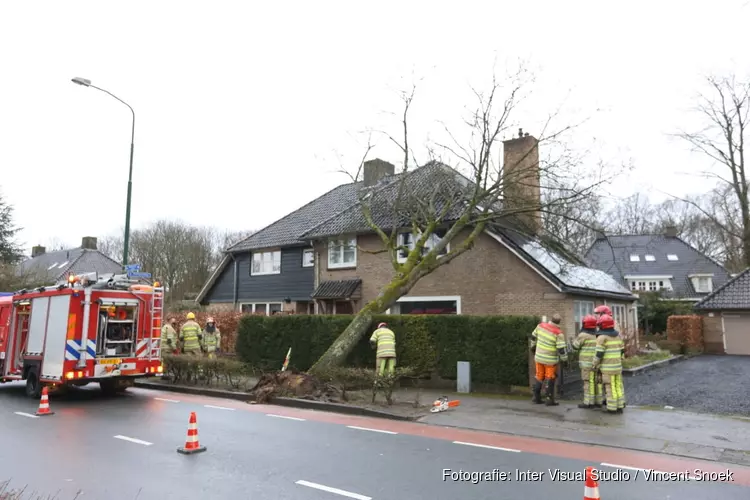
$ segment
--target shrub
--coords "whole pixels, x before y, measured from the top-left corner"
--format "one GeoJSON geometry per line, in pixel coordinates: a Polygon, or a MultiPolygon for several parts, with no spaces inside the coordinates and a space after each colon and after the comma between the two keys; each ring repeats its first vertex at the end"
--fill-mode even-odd
{"type": "Polygon", "coordinates": [[[703,322],[701,317],[696,315],[687,315],[685,316],[669,316],[667,323],[667,337],[669,341],[676,342],[682,346],[682,351],[688,350],[693,353],[697,353],[702,352],[704,346],[703,339],[703,322]]]}
{"type": "Polygon", "coordinates": [[[661,349],[666,350],[678,355],[683,353],[683,345],[678,341],[666,340],[656,341],[657,346],[661,349]]]}
{"type": "MultiPolygon", "coordinates": [[[[525,385],[528,381],[528,336],[536,326],[539,318],[520,316],[391,315],[374,317],[373,325],[385,320],[396,334],[398,354],[398,366],[408,366],[416,375],[421,376],[436,372],[441,377],[455,379],[458,361],[469,361],[472,365],[472,378],[475,382],[508,385],[525,385]]],[[[352,316],[301,315],[297,316],[245,316],[241,318],[237,341],[237,354],[245,362],[262,369],[279,370],[289,347],[293,348],[289,365],[301,371],[307,371],[327,349],[352,320],[352,316]]],[[[347,361],[347,365],[357,367],[374,367],[375,351],[370,347],[368,334],[355,348],[347,361]]]]}
{"type": "Polygon", "coordinates": [[[258,374],[252,367],[238,360],[221,357],[212,359],[187,355],[163,355],[163,362],[165,369],[165,375],[169,376],[172,383],[190,383],[195,384],[202,383],[206,385],[222,385],[235,389],[244,389],[252,377],[258,374]]]}

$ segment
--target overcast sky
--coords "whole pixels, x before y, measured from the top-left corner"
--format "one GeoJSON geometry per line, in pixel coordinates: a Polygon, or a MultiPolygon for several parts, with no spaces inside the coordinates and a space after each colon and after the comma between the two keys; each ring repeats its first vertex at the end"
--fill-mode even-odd
{"type": "MultiPolygon", "coordinates": [[[[70,83],[73,76],[85,77],[131,104],[136,114],[132,226],[136,228],[163,217],[233,230],[259,229],[348,179],[339,172],[341,165],[357,165],[365,140],[358,132],[374,126],[398,132],[398,122],[385,112],[400,110],[396,91],[421,78],[414,107],[413,144],[423,144],[440,129],[439,120],[456,126],[470,100],[469,87],[486,88],[492,73],[519,59],[527,60],[537,79],[519,122],[534,135],[545,113],[564,102],[562,121],[590,117],[574,138],[575,146],[615,165],[632,160],[637,168],[610,191],[622,197],[640,189],[655,199],[705,190],[707,182],[692,174],[710,166],[667,134],[692,123],[688,111],[706,73],[749,70],[750,3],[746,0],[701,2],[633,1],[616,10],[596,1],[487,2],[390,1],[368,2],[176,2],[1,2],[0,19],[3,77],[0,81],[0,190],[15,209],[24,248],[56,238],[77,246],[84,235],[103,236],[124,226],[131,116],[127,108],[102,92],[70,83]]],[[[380,138],[372,155],[397,163],[400,152],[380,138]]]]}

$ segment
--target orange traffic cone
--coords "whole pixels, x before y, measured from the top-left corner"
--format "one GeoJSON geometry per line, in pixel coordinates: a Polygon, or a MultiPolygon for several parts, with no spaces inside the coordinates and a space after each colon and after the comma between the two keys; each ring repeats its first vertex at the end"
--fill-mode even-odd
{"type": "Polygon", "coordinates": [[[583,500],[601,500],[598,487],[598,481],[594,477],[594,467],[586,467],[585,472],[585,487],[583,500]]]}
{"type": "Polygon", "coordinates": [[[47,386],[43,387],[39,406],[38,410],[34,415],[41,416],[45,416],[54,415],[54,412],[50,411],[48,392],[47,386]]]}
{"type": "Polygon", "coordinates": [[[178,452],[187,455],[206,451],[206,447],[199,444],[196,412],[191,412],[190,416],[186,442],[184,446],[177,449],[178,452]]]}

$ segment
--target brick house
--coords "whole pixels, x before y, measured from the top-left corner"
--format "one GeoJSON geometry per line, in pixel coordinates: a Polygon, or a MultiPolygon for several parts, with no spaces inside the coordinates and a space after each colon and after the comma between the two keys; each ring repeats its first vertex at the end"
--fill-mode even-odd
{"type": "Polygon", "coordinates": [[[703,317],[703,339],[705,352],[715,354],[750,355],[750,267],[736,276],[697,303],[694,307],[695,311],[703,317]]]}

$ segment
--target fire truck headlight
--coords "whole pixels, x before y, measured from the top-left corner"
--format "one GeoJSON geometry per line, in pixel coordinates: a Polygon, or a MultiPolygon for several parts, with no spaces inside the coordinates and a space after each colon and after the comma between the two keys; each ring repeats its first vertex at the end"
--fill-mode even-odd
{"type": "Polygon", "coordinates": [[[158,366],[156,370],[157,370],[157,373],[163,373],[164,368],[163,365],[159,365],[161,366],[158,366]]]}

